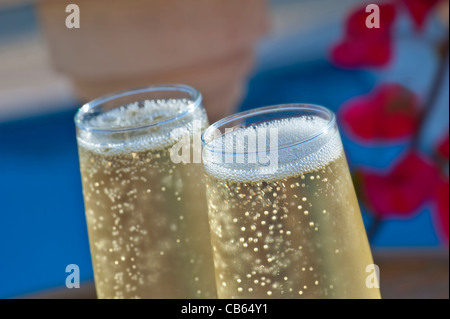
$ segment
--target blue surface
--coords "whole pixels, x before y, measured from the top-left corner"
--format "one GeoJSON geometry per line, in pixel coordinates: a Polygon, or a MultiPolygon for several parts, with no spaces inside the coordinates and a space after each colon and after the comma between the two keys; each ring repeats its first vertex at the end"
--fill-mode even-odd
{"type": "Polygon", "coordinates": [[[66,276],[65,269],[68,264],[74,263],[80,266],[80,279],[89,279],[93,277],[90,259],[86,224],[85,220],[74,125],[73,121],[74,111],[16,122],[0,124],[0,277],[0,297],[9,297],[51,287],[64,285],[66,276]]]}
{"type": "Polygon", "coordinates": [[[268,105],[290,103],[310,103],[324,105],[335,112],[343,102],[356,95],[364,94],[370,91],[375,83],[375,76],[371,73],[363,71],[348,71],[336,68],[325,61],[317,61],[313,63],[300,63],[283,68],[265,72],[260,74],[256,74],[250,79],[247,97],[244,100],[241,107],[242,110],[268,105]]]}

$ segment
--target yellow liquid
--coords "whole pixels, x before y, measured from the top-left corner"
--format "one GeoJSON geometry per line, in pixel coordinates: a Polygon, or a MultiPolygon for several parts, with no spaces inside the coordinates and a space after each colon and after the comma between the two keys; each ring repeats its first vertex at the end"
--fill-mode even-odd
{"type": "Polygon", "coordinates": [[[207,176],[207,189],[213,250],[215,262],[217,287],[219,298],[380,298],[379,289],[366,287],[366,267],[373,263],[371,253],[345,157],[343,152],[338,158],[316,170],[276,181],[266,182],[237,182],[238,177],[233,176],[233,181],[207,176]]]}
{"type": "MultiPolygon", "coordinates": [[[[207,215],[203,169],[200,164],[173,164],[169,154],[172,144],[165,139],[155,139],[162,132],[156,127],[151,135],[135,136],[126,132],[108,136],[108,142],[119,144],[116,148],[100,147],[90,144],[89,135],[85,134],[87,141],[79,140],[79,154],[86,214],[96,289],[98,298],[217,298],[207,215]],[[154,140],[165,142],[155,146],[154,140]],[[127,143],[121,148],[122,141],[127,143]]],[[[202,119],[203,127],[207,125],[205,112],[197,112],[192,118],[202,119]]]]}

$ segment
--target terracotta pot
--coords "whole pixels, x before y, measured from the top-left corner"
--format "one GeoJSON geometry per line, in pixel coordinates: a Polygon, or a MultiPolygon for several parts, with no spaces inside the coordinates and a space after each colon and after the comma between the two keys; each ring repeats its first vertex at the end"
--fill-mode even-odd
{"type": "Polygon", "coordinates": [[[66,17],[70,14],[65,12],[66,6],[74,1],[56,0],[43,0],[37,3],[41,24],[46,36],[54,67],[72,80],[81,99],[88,100],[116,91],[153,84],[182,83],[196,87],[204,95],[204,105],[212,122],[233,112],[242,95],[246,78],[252,67],[254,46],[267,29],[267,8],[264,0],[189,0],[80,0],[76,2],[80,9],[80,29],[68,29],[65,25],[66,17]]]}

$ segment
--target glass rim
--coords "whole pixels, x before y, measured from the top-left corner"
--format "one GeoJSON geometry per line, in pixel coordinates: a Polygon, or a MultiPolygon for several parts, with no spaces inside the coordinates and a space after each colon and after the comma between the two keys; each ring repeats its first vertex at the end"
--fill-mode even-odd
{"type": "MultiPolygon", "coordinates": [[[[249,118],[263,114],[269,114],[284,111],[293,111],[310,110],[322,112],[329,116],[328,122],[326,126],[320,130],[298,141],[282,145],[276,148],[276,151],[278,151],[302,145],[320,137],[328,132],[333,127],[336,125],[336,116],[334,112],[327,108],[318,104],[300,103],[291,103],[287,104],[280,104],[262,107],[257,108],[237,113],[222,119],[212,124],[205,130],[201,136],[202,147],[209,152],[217,153],[225,155],[228,154],[238,155],[247,154],[257,154],[261,152],[259,150],[255,151],[240,153],[234,152],[218,151],[214,146],[208,145],[213,141],[206,142],[205,138],[209,132],[210,135],[212,130],[216,130],[228,123],[241,119],[249,118]]],[[[270,120],[264,121],[269,122],[270,120]]]]}
{"type": "Polygon", "coordinates": [[[105,95],[90,101],[82,105],[76,112],[74,119],[76,127],[88,132],[107,133],[115,133],[135,131],[137,130],[160,126],[180,119],[196,110],[202,104],[202,94],[196,89],[190,86],[182,84],[163,84],[161,85],[154,85],[120,91],[115,93],[105,95]],[[189,94],[192,99],[191,103],[187,104],[185,111],[181,113],[155,123],[136,125],[128,127],[110,128],[99,128],[91,127],[82,121],[81,116],[87,114],[103,104],[117,99],[138,94],[157,92],[162,92],[167,91],[183,92],[189,94]]]}

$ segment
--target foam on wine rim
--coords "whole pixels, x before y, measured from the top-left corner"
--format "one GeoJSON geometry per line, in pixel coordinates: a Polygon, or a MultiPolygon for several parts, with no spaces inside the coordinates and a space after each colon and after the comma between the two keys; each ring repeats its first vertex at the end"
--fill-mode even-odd
{"type": "Polygon", "coordinates": [[[194,116],[184,120],[167,121],[173,118],[183,114],[188,110],[192,103],[190,99],[170,99],[166,100],[147,100],[140,103],[136,102],[113,109],[84,121],[83,125],[97,131],[93,132],[80,129],[78,135],[77,139],[80,146],[90,151],[107,155],[113,155],[131,152],[141,152],[151,150],[156,150],[165,148],[175,143],[174,137],[186,131],[192,132],[193,128],[193,119],[197,119],[203,122],[207,118],[202,108],[198,108],[193,112],[194,116]],[[175,134],[177,129],[183,131],[179,134],[175,134]],[[150,125],[159,123],[163,124],[150,127],[150,125]]]}
{"type": "Polygon", "coordinates": [[[307,117],[299,117],[272,121],[236,130],[220,136],[209,143],[203,153],[204,166],[207,174],[220,180],[248,183],[264,181],[268,182],[280,180],[319,170],[343,155],[343,149],[338,130],[334,126],[329,128],[329,121],[318,117],[311,116],[307,117]],[[256,162],[248,156],[248,152],[258,149],[258,145],[252,147],[241,145],[243,140],[245,144],[249,141],[248,135],[258,136],[260,130],[265,130],[266,139],[263,143],[270,161],[276,161],[276,163],[268,163],[267,158],[262,160],[256,154],[256,162]],[[231,163],[223,153],[236,153],[238,145],[245,151],[244,162],[237,162],[235,157],[231,163]],[[270,129],[277,131],[277,148],[270,149],[270,129]],[[255,133],[250,133],[251,129],[255,133]],[[269,152],[273,152],[271,157],[269,152]],[[231,139],[235,142],[230,143],[231,139]]]}

